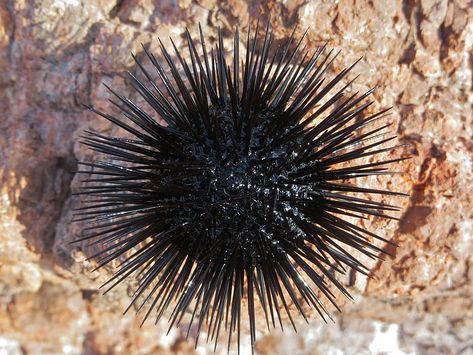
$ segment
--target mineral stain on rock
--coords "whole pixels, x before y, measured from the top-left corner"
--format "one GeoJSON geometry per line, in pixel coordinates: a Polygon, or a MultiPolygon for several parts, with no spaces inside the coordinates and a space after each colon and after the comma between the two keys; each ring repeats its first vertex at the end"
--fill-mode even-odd
{"type": "Polygon", "coordinates": [[[427,222],[427,217],[431,214],[432,210],[429,206],[413,206],[408,208],[404,215],[399,224],[399,233],[409,233],[414,231],[418,228],[426,224],[427,222]]]}

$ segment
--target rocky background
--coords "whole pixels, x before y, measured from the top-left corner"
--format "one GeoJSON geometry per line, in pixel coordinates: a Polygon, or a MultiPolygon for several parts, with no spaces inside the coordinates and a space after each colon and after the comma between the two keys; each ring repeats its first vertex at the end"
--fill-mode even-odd
{"type": "MultiPolygon", "coordinates": [[[[352,274],[345,280],[355,298],[355,302],[342,302],[343,313],[334,315],[335,323],[326,325],[314,315],[309,325],[301,324],[297,334],[290,330],[258,334],[256,350],[260,354],[473,354],[473,172],[472,168],[473,146],[473,0],[405,0],[401,1],[317,0],[138,0],[0,0],[0,354],[210,354],[212,346],[202,342],[195,351],[192,341],[186,342],[178,328],[165,337],[166,321],[155,326],[150,321],[140,329],[140,318],[131,313],[123,316],[131,290],[125,284],[103,297],[98,289],[110,270],[91,272],[96,263],[86,260],[89,252],[85,246],[68,244],[80,235],[83,225],[71,223],[71,210],[81,202],[70,194],[81,184],[75,174],[77,160],[95,159],[93,155],[77,142],[84,128],[113,134],[115,128],[84,109],[81,102],[109,110],[108,95],[102,83],[108,83],[121,92],[132,92],[123,78],[125,70],[136,70],[129,52],[142,55],[141,42],[157,52],[157,36],[175,38],[179,46],[186,26],[194,32],[199,21],[209,37],[215,36],[218,25],[228,34],[238,25],[243,28],[258,18],[266,22],[270,15],[277,36],[285,39],[296,25],[301,33],[309,26],[308,45],[313,47],[328,40],[331,47],[344,49],[335,66],[337,70],[363,56],[355,71],[361,76],[355,89],[365,90],[376,85],[375,99],[378,107],[394,106],[390,120],[401,141],[410,145],[397,153],[414,157],[395,168],[406,174],[383,179],[377,182],[394,190],[410,192],[410,198],[395,200],[403,209],[399,222],[372,221],[376,228],[400,245],[384,263],[372,263],[374,278],[368,280],[352,274]]],[[[248,340],[243,340],[242,354],[249,353],[248,340]]],[[[216,353],[226,353],[224,345],[216,353]]]]}

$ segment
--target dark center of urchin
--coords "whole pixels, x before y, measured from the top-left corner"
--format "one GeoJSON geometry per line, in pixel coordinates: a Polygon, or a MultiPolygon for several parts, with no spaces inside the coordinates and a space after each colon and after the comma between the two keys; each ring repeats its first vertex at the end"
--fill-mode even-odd
{"type": "MultiPolygon", "coordinates": [[[[182,220],[192,224],[192,233],[186,237],[190,239],[187,246],[196,259],[213,255],[229,257],[233,256],[246,264],[254,264],[270,256],[266,252],[271,249],[263,247],[266,243],[270,243],[277,248],[278,240],[274,227],[279,225],[282,230],[295,230],[289,239],[296,239],[299,232],[280,211],[288,211],[292,214],[298,214],[297,207],[289,202],[309,196],[311,185],[291,184],[292,174],[305,165],[295,164],[300,138],[280,144],[272,150],[270,129],[276,129],[269,124],[275,120],[272,116],[282,113],[270,108],[262,108],[256,113],[250,111],[251,120],[233,120],[230,105],[223,104],[210,109],[210,116],[214,119],[212,132],[208,132],[202,126],[199,134],[201,139],[190,139],[184,150],[203,166],[203,170],[190,173],[186,182],[197,191],[192,202],[178,212],[182,220]],[[246,124],[238,125],[242,121],[252,124],[251,130],[246,124]],[[244,133],[251,132],[249,136],[244,133]]],[[[283,134],[288,133],[294,126],[285,126],[283,134]]]]}

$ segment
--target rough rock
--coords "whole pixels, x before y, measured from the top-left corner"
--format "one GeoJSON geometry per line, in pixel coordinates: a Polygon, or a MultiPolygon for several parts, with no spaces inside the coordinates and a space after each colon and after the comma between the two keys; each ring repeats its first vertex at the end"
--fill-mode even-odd
{"type": "MultiPolygon", "coordinates": [[[[158,35],[167,46],[169,35],[181,46],[185,27],[195,30],[199,22],[208,36],[215,37],[219,25],[227,35],[235,28],[271,19],[277,38],[285,39],[296,25],[301,32],[307,28],[309,48],[325,43],[343,50],[334,67],[338,70],[363,56],[355,71],[361,76],[352,89],[357,92],[376,86],[376,107],[394,106],[390,120],[401,142],[409,144],[395,154],[413,157],[396,168],[405,174],[365,182],[411,193],[408,199],[385,200],[404,207],[398,223],[371,219],[372,226],[399,245],[384,262],[372,262],[374,279],[349,274],[345,281],[355,298],[355,303],[341,300],[343,313],[334,313],[334,323],[325,324],[314,314],[309,324],[299,324],[297,335],[292,330],[257,333],[256,352],[262,354],[375,354],[380,353],[473,354],[473,192],[473,2],[466,0],[355,1],[351,0],[273,0],[265,1],[167,0],[163,1],[139,0],[49,0],[45,1],[7,0],[0,3],[0,288],[0,354],[158,354],[212,353],[212,345],[201,341],[195,351],[192,340],[184,341],[184,329],[175,329],[166,337],[167,322],[148,322],[140,329],[141,318],[132,312],[122,315],[129,301],[131,285],[125,283],[103,297],[99,288],[113,268],[92,272],[96,264],[87,258],[95,250],[69,242],[81,235],[83,225],[71,223],[72,211],[81,201],[71,194],[81,183],[75,172],[78,160],[91,160],[96,157],[77,142],[84,129],[119,134],[118,130],[83,108],[82,103],[113,112],[104,83],[136,98],[122,74],[137,69],[129,52],[142,56],[142,43],[158,54],[158,35]]],[[[247,339],[242,341],[244,355],[249,351],[247,339]]],[[[227,352],[222,344],[217,353],[227,352]]]]}

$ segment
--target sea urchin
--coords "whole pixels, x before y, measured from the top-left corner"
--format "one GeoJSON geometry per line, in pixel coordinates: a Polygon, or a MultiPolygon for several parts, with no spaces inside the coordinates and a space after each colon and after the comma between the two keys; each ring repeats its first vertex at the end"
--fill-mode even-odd
{"type": "Polygon", "coordinates": [[[154,311],[158,320],[168,308],[171,326],[184,322],[199,333],[204,323],[215,345],[223,327],[228,334],[228,346],[234,333],[240,341],[241,316],[248,318],[252,347],[255,340],[257,307],[261,309],[269,329],[278,323],[283,327],[282,314],[286,314],[292,324],[294,310],[306,318],[307,307],[314,308],[323,319],[328,313],[320,297],[327,299],[338,309],[331,284],[350,297],[336,275],[350,269],[366,274],[370,271],[353,254],[353,250],[375,259],[383,250],[372,243],[374,239],[390,242],[356,224],[350,217],[364,218],[368,215],[391,219],[388,213],[398,208],[365,197],[371,195],[403,195],[395,192],[358,186],[353,183],[358,178],[389,173],[385,165],[404,158],[356,163],[358,159],[389,151],[396,147],[384,147],[396,137],[385,137],[386,125],[377,124],[388,110],[366,114],[372,102],[366,101],[372,90],[361,95],[345,93],[350,83],[340,85],[354,64],[329,80],[326,75],[337,55],[323,45],[310,55],[293,34],[281,48],[273,48],[274,39],[268,24],[261,37],[257,26],[253,39],[248,29],[245,53],[240,60],[240,39],[238,29],[234,35],[233,58],[228,62],[220,30],[215,46],[208,51],[201,28],[199,42],[185,32],[190,60],[186,60],[174,44],[174,58],[160,40],[162,63],[145,48],[145,52],[156,72],[156,78],[133,56],[144,80],[128,73],[132,85],[153,110],[152,114],[129,99],[110,89],[114,99],[109,100],[120,109],[124,119],[89,108],[126,131],[130,138],[110,137],[88,131],[83,142],[93,150],[107,154],[108,161],[79,163],[89,168],[79,172],[94,175],[78,194],[91,195],[86,206],[79,208],[78,219],[94,222],[81,239],[100,246],[100,252],[94,256],[101,267],[115,260],[119,261],[118,270],[106,284],[110,289],[132,274],[137,276],[138,284],[131,304],[140,310],[148,303],[144,321],[154,311]]]}

